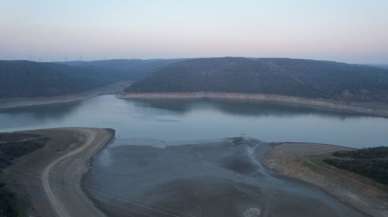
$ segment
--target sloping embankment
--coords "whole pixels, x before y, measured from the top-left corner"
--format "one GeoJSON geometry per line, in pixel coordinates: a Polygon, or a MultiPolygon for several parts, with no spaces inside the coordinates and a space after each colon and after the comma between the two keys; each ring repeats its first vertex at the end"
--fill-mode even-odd
{"type": "Polygon", "coordinates": [[[367,178],[354,173],[339,169],[324,163],[323,160],[332,153],[337,151],[350,149],[344,147],[332,145],[319,144],[297,143],[282,143],[280,144],[274,144],[271,149],[267,152],[263,163],[269,168],[275,171],[275,173],[285,176],[294,178],[316,185],[346,204],[361,210],[370,216],[379,217],[384,217],[388,215],[388,188],[377,183],[367,178]]]}

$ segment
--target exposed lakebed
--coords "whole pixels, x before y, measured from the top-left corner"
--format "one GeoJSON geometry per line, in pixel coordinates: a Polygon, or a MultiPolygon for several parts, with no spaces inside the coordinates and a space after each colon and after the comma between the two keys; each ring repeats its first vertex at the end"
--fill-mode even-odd
{"type": "Polygon", "coordinates": [[[308,216],[326,217],[349,216],[357,217],[363,214],[343,204],[317,188],[294,180],[273,176],[261,163],[257,158],[266,151],[267,144],[251,139],[226,139],[216,142],[170,146],[164,148],[147,146],[124,146],[113,148],[110,152],[111,164],[107,165],[102,161],[97,159],[93,167],[85,178],[83,184],[87,192],[104,211],[113,217],[126,216],[132,217],[149,216],[158,216],[162,217],[175,216],[186,216],[191,217],[198,216],[229,217],[240,216],[244,217],[267,216],[299,217],[308,216]]]}

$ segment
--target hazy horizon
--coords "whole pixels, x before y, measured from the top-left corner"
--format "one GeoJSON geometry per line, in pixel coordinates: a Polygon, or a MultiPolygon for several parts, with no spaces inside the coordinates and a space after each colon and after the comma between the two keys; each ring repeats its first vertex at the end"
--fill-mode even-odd
{"type": "Polygon", "coordinates": [[[239,58],[266,59],[279,59],[302,60],[320,61],[325,62],[335,62],[349,64],[361,65],[380,66],[388,66],[388,60],[387,62],[379,63],[355,63],[343,61],[326,59],[301,58],[285,57],[259,57],[237,56],[205,56],[201,57],[199,56],[197,57],[188,57],[166,58],[117,58],[95,59],[73,59],[55,60],[51,60],[29,59],[18,59],[8,58],[0,59],[0,61],[27,61],[41,63],[49,63],[82,62],[87,62],[110,61],[123,61],[140,60],[144,61],[153,60],[171,60],[175,59],[180,60],[201,59],[222,58],[239,58]]]}
{"type": "Polygon", "coordinates": [[[337,1],[302,0],[297,2],[289,0],[263,1],[246,0],[238,1],[211,1],[199,0],[195,1],[159,0],[146,1],[73,1],[27,1],[15,0],[1,3],[0,12],[0,59],[6,60],[59,61],[122,59],[159,59],[231,56],[235,57],[276,58],[290,58],[324,60],[362,64],[388,64],[388,2],[378,1],[349,0],[337,1]]]}

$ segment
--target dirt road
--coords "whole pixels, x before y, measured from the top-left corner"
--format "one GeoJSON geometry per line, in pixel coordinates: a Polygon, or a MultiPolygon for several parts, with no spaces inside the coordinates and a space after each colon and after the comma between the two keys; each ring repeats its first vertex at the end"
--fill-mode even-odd
{"type": "Polygon", "coordinates": [[[60,129],[40,130],[33,132],[47,136],[51,139],[45,148],[29,155],[19,161],[6,172],[9,174],[11,187],[18,191],[19,196],[28,198],[30,216],[51,217],[55,216],[60,217],[104,217],[105,215],[99,210],[94,205],[84,193],[81,189],[80,183],[83,175],[88,169],[89,160],[106,144],[112,139],[114,134],[113,130],[105,129],[83,128],[64,128],[60,129]]]}

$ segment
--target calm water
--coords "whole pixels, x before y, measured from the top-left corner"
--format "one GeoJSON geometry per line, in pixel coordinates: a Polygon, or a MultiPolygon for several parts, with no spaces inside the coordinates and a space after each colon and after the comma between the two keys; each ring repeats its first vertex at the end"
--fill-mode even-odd
{"type": "Polygon", "coordinates": [[[150,144],[171,144],[175,142],[198,140],[205,140],[244,135],[256,138],[265,141],[303,141],[336,144],[357,147],[384,145],[388,144],[388,119],[337,114],[297,108],[290,108],[282,106],[198,101],[194,102],[157,102],[131,101],[118,99],[114,96],[109,95],[98,97],[81,102],[66,104],[40,106],[7,110],[0,111],[0,130],[4,131],[26,129],[71,126],[106,127],[117,129],[117,138],[115,145],[125,144],[127,140],[150,144]]]}

